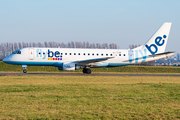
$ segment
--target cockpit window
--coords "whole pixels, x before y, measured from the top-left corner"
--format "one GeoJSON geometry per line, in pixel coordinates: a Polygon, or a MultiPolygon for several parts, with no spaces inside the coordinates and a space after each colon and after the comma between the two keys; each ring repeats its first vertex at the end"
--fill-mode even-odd
{"type": "Polygon", "coordinates": [[[11,54],[16,54],[18,52],[16,51],[15,51],[11,54]]]}
{"type": "Polygon", "coordinates": [[[21,54],[21,51],[19,50],[17,50],[12,53],[13,54],[21,54]]]}
{"type": "Polygon", "coordinates": [[[21,51],[18,51],[17,54],[21,54],[21,51]]]}

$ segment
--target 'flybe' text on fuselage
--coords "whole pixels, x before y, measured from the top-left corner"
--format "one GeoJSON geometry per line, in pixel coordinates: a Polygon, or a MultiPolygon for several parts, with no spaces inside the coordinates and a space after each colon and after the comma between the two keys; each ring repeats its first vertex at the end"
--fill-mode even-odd
{"type": "Polygon", "coordinates": [[[46,59],[47,55],[48,56],[48,60],[62,60],[62,54],[61,56],[59,51],[54,51],[56,52],[50,51],[48,48],[48,51],[42,51],[42,49],[37,49],[36,52],[36,56],[38,57],[42,57],[42,59],[46,59]]]}

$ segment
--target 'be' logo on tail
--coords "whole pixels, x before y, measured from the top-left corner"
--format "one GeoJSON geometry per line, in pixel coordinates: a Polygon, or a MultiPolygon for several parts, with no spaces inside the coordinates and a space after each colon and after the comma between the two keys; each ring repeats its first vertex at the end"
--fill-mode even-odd
{"type": "Polygon", "coordinates": [[[155,44],[152,44],[148,46],[147,44],[145,46],[153,56],[155,53],[157,53],[158,50],[158,47],[157,46],[162,46],[165,43],[165,40],[164,39],[167,37],[166,35],[163,35],[163,38],[161,36],[156,37],[156,39],[155,39],[155,44]],[[154,48],[154,50],[151,49],[154,48]],[[163,39],[164,38],[164,39],[163,39]]]}

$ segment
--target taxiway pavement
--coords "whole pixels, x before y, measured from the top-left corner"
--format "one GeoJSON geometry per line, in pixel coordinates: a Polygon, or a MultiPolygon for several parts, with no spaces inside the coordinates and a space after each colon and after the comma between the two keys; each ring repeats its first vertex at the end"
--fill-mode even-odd
{"type": "Polygon", "coordinates": [[[138,73],[127,74],[121,73],[123,74],[108,73],[94,73],[90,74],[76,73],[11,73],[5,72],[7,73],[0,73],[0,76],[19,76],[24,75],[22,76],[27,75],[39,75],[46,76],[44,75],[55,76],[53,75],[60,76],[167,76],[180,77],[180,74],[136,74],[138,73]]]}

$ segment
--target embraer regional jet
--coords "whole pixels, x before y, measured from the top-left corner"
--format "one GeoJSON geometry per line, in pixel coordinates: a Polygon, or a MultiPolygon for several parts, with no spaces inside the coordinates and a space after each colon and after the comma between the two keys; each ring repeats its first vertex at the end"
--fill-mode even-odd
{"type": "Polygon", "coordinates": [[[174,53],[172,52],[165,52],[165,50],[168,39],[171,26],[171,23],[167,22],[160,27],[157,31],[145,44],[140,46],[133,49],[85,49],[63,48],[25,48],[19,49],[14,52],[3,59],[3,62],[10,64],[20,65],[24,68],[23,72],[26,73],[27,71],[26,69],[28,65],[37,66],[53,66],[58,67],[59,70],[69,71],[73,71],[77,69],[83,68],[83,73],[91,74],[91,72],[90,68],[97,67],[115,67],[128,65],[132,65],[138,63],[151,61],[166,58],[174,55],[174,53]]]}

